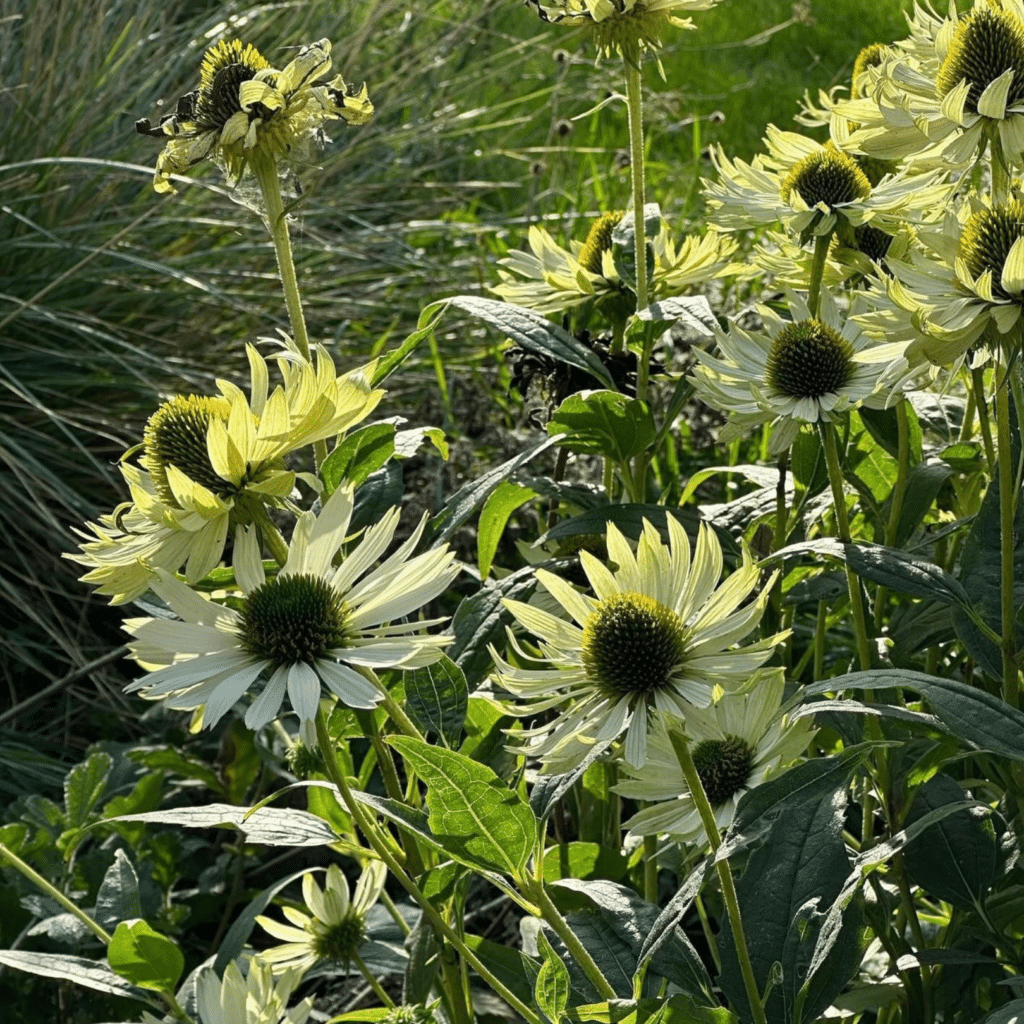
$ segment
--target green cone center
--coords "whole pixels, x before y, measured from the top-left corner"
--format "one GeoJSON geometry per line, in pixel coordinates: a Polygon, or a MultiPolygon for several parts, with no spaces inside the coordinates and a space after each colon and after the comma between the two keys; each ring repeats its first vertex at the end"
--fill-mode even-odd
{"type": "Polygon", "coordinates": [[[221,496],[230,492],[232,486],[214,470],[208,453],[207,435],[211,419],[219,418],[226,423],[230,410],[229,404],[223,399],[200,396],[178,396],[162,404],[150,418],[144,432],[144,463],[161,499],[170,507],[180,507],[168,482],[167,467],[172,465],[194,482],[221,496]]]}
{"type": "Polygon", "coordinates": [[[972,278],[976,279],[986,271],[991,271],[993,295],[1006,300],[1020,301],[1021,295],[1011,295],[1004,290],[1001,284],[1002,272],[1012,247],[1017,240],[1024,236],[1024,201],[1014,200],[991,209],[981,209],[970,217],[962,232],[958,252],[972,278]]]}
{"type": "Polygon", "coordinates": [[[365,936],[365,924],[361,915],[351,912],[338,923],[322,926],[312,944],[314,952],[319,959],[348,962],[358,951],[365,936]]]}
{"type": "Polygon", "coordinates": [[[708,799],[712,806],[721,805],[745,786],[753,769],[754,757],[750,745],[740,737],[727,735],[723,740],[704,740],[694,748],[692,754],[694,764],[708,799]]]}
{"type": "Polygon", "coordinates": [[[630,694],[644,695],[667,686],[674,670],[683,661],[686,650],[686,628],[677,614],[651,597],[633,591],[613,595],[601,601],[585,623],[582,647],[582,659],[588,674],[608,698],[614,700],[630,694]]]}
{"type": "Polygon", "coordinates": [[[859,85],[859,79],[868,69],[881,65],[890,48],[883,43],[873,43],[861,49],[855,59],[851,76],[851,98],[855,99],[863,95],[859,85]]]}
{"type": "Polygon", "coordinates": [[[836,149],[824,148],[810,154],[795,164],[783,180],[781,186],[781,199],[788,204],[794,191],[798,193],[806,205],[812,209],[822,203],[830,212],[839,206],[868,198],[871,191],[870,182],[853,157],[836,149]]]}
{"type": "Polygon", "coordinates": [[[612,237],[614,230],[623,218],[624,214],[620,210],[601,215],[592,225],[582,248],[577,258],[580,265],[589,272],[596,274],[602,274],[602,254],[611,250],[612,244],[612,237]]]}
{"type": "Polygon", "coordinates": [[[970,112],[977,113],[977,103],[985,88],[1006,71],[1012,69],[1015,73],[1009,88],[1007,106],[1012,105],[1024,98],[1024,23],[1011,11],[979,6],[960,20],[938,72],[936,83],[939,96],[944,97],[964,79],[969,83],[969,92],[965,107],[970,112]]]}
{"type": "Polygon", "coordinates": [[[819,398],[827,394],[836,392],[847,384],[853,372],[851,361],[853,348],[841,335],[828,325],[816,319],[807,319],[785,326],[774,340],[766,365],[766,379],[777,392],[795,398],[819,398]]]}
{"type": "Polygon", "coordinates": [[[340,594],[320,577],[307,574],[286,574],[272,578],[248,595],[242,615],[241,645],[251,654],[270,661],[275,668],[300,662],[310,664],[327,655],[330,651],[347,646],[351,637],[348,608],[340,594]]]}
{"type": "Polygon", "coordinates": [[[854,237],[857,249],[874,261],[881,261],[886,255],[893,240],[893,236],[869,224],[864,224],[854,227],[854,237]]]}

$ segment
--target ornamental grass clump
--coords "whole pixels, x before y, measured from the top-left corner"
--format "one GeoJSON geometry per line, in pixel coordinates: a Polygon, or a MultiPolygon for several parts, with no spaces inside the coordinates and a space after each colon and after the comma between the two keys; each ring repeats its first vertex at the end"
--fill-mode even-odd
{"type": "Polygon", "coordinates": [[[0,954],[3,965],[134,999],[133,1018],[187,1024],[305,1024],[325,978],[348,1000],[331,1020],[471,1024],[482,1015],[535,1024],[582,1020],[788,1024],[1005,1024],[1021,1014],[1022,663],[1021,320],[1024,268],[1020,79],[1024,12],[1018,0],[977,0],[944,16],[916,4],[905,37],[850,54],[851,78],[796,112],[805,133],[766,126],[763,151],[747,161],[712,148],[703,223],[677,233],[678,209],[648,201],[647,143],[664,128],[643,103],[648,62],[676,60],[670,34],[715,0],[534,0],[542,25],[581,28],[587,60],[573,70],[613,80],[628,116],[629,203],[605,190],[575,240],[530,223],[523,248],[500,253],[487,287],[428,304],[409,338],[377,338],[365,363],[343,324],[308,331],[304,292],[322,282],[296,273],[282,181],[322,143],[330,119],[356,127],[373,113],[366,93],[331,77],[328,41],[291,50],[280,71],[245,40],[214,39],[201,62],[199,87],[148,133],[165,140],[153,186],[164,195],[208,159],[263,220],[277,258],[288,335],[245,347],[251,380],[165,394],[120,462],[127,500],[88,526],[72,559],[99,593],[126,606],[130,683],[164,742],[98,746],[66,776],[62,801],[27,798],[0,834],[0,859],[39,921],[0,954]],[[445,493],[445,477],[429,469],[431,500],[407,484],[451,452],[443,430],[406,420],[383,385],[422,344],[447,382],[434,333],[452,308],[501,333],[517,390],[544,398],[517,451],[445,493]],[[202,862],[195,888],[179,885],[185,861],[202,862]],[[23,948],[38,933],[75,951],[23,948]]]}

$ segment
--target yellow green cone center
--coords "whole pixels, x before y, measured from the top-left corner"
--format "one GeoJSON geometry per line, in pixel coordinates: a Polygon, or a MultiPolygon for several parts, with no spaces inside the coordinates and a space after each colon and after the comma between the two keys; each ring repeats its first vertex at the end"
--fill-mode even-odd
{"type": "Polygon", "coordinates": [[[978,6],[960,21],[938,72],[936,83],[939,96],[944,97],[965,79],[969,85],[969,92],[965,107],[970,112],[977,113],[977,103],[985,88],[1010,68],[1015,72],[1007,99],[1007,106],[1012,105],[1024,98],[1024,23],[1010,11],[978,6]]]}
{"type": "Polygon", "coordinates": [[[704,740],[693,749],[693,761],[709,802],[713,806],[721,805],[745,786],[753,769],[754,757],[750,746],[744,739],[730,735],[721,740],[704,740]]]}
{"type": "Polygon", "coordinates": [[[766,365],[766,377],[769,384],[779,393],[795,398],[818,398],[837,391],[848,383],[853,371],[851,361],[852,347],[841,335],[828,325],[816,319],[807,319],[788,325],[781,330],[773,343],[766,365]]]}
{"type": "Polygon", "coordinates": [[[991,271],[993,295],[1006,300],[1020,300],[1020,295],[1010,295],[1001,286],[1002,272],[1013,244],[1024,235],[1024,201],[1014,200],[991,209],[982,209],[973,214],[967,222],[961,236],[958,252],[971,276],[975,280],[986,271],[991,271]]]}

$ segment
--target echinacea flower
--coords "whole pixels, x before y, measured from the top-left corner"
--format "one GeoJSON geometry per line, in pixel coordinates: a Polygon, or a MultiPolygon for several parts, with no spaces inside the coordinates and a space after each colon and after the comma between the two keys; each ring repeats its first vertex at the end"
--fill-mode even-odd
{"type": "Polygon", "coordinates": [[[256,922],[273,937],[283,940],[283,944],[261,952],[258,956],[276,972],[298,970],[301,975],[323,959],[349,963],[357,954],[366,934],[365,920],[367,912],[377,901],[383,889],[387,874],[386,866],[381,861],[369,861],[362,871],[351,898],[347,881],[337,864],[328,866],[325,887],[321,891],[312,872],[304,873],[302,881],[303,898],[310,914],[287,906],[281,908],[290,924],[284,924],[266,916],[256,916],[256,922]]]}
{"type": "Polygon", "coordinates": [[[891,159],[941,161],[948,166],[962,166],[975,159],[990,142],[1001,164],[1020,163],[1024,148],[1024,4],[1019,0],[976,0],[972,7],[961,15],[951,3],[948,16],[941,20],[926,8],[917,4],[911,23],[912,36],[906,45],[896,44],[889,56],[867,73],[863,96],[835,104],[835,113],[853,124],[848,144],[857,150],[891,159]]]}
{"type": "Polygon", "coordinates": [[[346,537],[353,508],[352,489],[342,486],[325,503],[319,516],[303,512],[295,526],[285,565],[269,579],[265,571],[255,530],[239,529],[234,570],[244,595],[226,605],[198,594],[164,571],[151,588],[181,619],[143,618],[125,620],[133,658],[148,667],[163,666],[129,685],[128,691],[141,690],[147,699],[164,699],[168,707],[181,710],[205,706],[203,722],[212,727],[259,677],[264,686],[245,714],[248,727],[258,730],[276,717],[286,692],[301,723],[315,719],[323,685],[349,707],[373,708],[384,696],[358,669],[416,669],[436,662],[451,639],[446,635],[427,635],[421,630],[440,621],[401,621],[443,592],[459,571],[452,551],[440,547],[412,557],[425,525],[425,517],[411,536],[375,568],[393,539],[399,520],[398,508],[391,509],[367,529],[361,541],[335,567],[333,560],[346,537]]]}
{"type": "Polygon", "coordinates": [[[852,315],[842,316],[829,292],[822,291],[818,316],[812,317],[804,299],[791,292],[787,297],[791,318],[785,320],[767,306],[757,306],[765,331],[746,331],[734,324],[728,332],[717,329],[718,354],[695,349],[699,363],[691,377],[701,400],[729,416],[719,436],[724,442],[739,437],[766,423],[771,423],[770,454],[779,454],[793,443],[802,424],[834,420],[836,416],[863,403],[881,407],[887,403],[884,387],[903,364],[904,343],[881,344],[868,337],[852,315]]]}
{"type": "Polygon", "coordinates": [[[291,1009],[287,1009],[288,1000],[300,981],[302,972],[295,970],[287,972],[275,979],[270,967],[259,956],[250,960],[247,975],[244,979],[235,961],[231,961],[225,969],[222,979],[218,979],[214,969],[207,967],[199,974],[196,993],[199,1015],[202,1024],[305,1024],[312,1009],[313,999],[309,996],[291,1009]]]}
{"type": "Polygon", "coordinates": [[[199,88],[178,99],[175,112],[165,117],[154,127],[147,118],[137,122],[136,129],[142,134],[169,139],[157,162],[153,187],[160,193],[174,192],[170,175],[181,174],[206,158],[218,158],[231,178],[239,178],[247,163],[257,158],[274,160],[287,156],[296,144],[307,141],[326,121],[340,119],[351,124],[364,124],[374,113],[364,85],[356,91],[337,76],[326,84],[316,85],[331,69],[331,43],[326,38],[303,48],[283,70],[274,70],[254,46],[236,40],[218,42],[205,53],[201,67],[199,88]]]}
{"type": "Polygon", "coordinates": [[[623,824],[633,836],[666,834],[679,843],[706,843],[707,836],[669,735],[673,731],[687,738],[693,761],[720,830],[724,831],[732,821],[741,796],[805,753],[814,730],[807,718],[790,721],[782,709],[785,678],[781,669],[767,669],[755,674],[741,692],[727,693],[707,708],[690,710],[683,721],[671,715],[657,716],[650,733],[647,763],[642,768],[624,767],[630,777],[612,788],[622,796],[650,803],[623,824]]]}
{"type": "MultiPolygon", "coordinates": [[[[572,241],[568,249],[558,245],[546,230],[534,225],[528,231],[529,252],[514,250],[499,261],[501,283],[490,289],[510,303],[530,308],[546,316],[559,315],[591,301],[614,316],[617,311],[627,315],[635,311],[636,297],[616,267],[611,236],[625,214],[616,211],[604,214],[593,222],[584,242],[572,241]]],[[[688,286],[702,283],[724,272],[737,243],[712,230],[701,236],[687,236],[677,245],[663,220],[659,232],[646,240],[655,258],[649,288],[651,301],[677,295],[688,286]]]]}
{"type": "Polygon", "coordinates": [[[507,707],[510,713],[523,718],[558,709],[553,720],[515,734],[525,740],[518,752],[541,757],[543,772],[561,773],[580,763],[591,745],[623,738],[626,762],[638,767],[646,762],[648,712],[654,710],[685,716],[691,708],[708,705],[717,689],[735,689],[769,658],[784,633],[741,647],[734,646],[756,627],[765,606],[768,587],[755,596],[761,573],[745,551],[742,564],[722,583],[723,556],[720,546],[709,526],[701,527],[692,561],[689,539],[676,519],[668,515],[668,546],[651,523],[646,521],[635,554],[613,522],[607,528],[608,567],[585,550],[579,552],[582,566],[596,597],[581,592],[553,573],[537,568],[536,578],[569,616],[570,621],[522,601],[503,601],[518,623],[538,638],[539,654],[528,651],[509,630],[508,642],[517,659],[513,666],[492,649],[498,683],[520,700],[507,707]]]}
{"type": "Polygon", "coordinates": [[[219,564],[228,536],[239,527],[261,522],[263,509],[285,505],[297,475],[285,466],[283,457],[319,440],[338,436],[370,414],[384,394],[370,385],[371,366],[339,376],[327,353],[319,348],[315,365],[299,356],[287,342],[276,360],[283,382],[270,393],[267,363],[251,345],[247,347],[252,381],[249,399],[235,384],[219,380],[220,397],[178,396],[163,403],[147,424],[139,465],[123,460],[120,467],[133,501],[89,526],[80,553],[66,556],[91,569],[81,578],[119,604],[144,594],[159,571],[176,572],[184,563],[186,581],[195,583],[219,564]]]}
{"type": "Polygon", "coordinates": [[[990,351],[1017,344],[1024,301],[1024,200],[1015,189],[1005,203],[993,203],[984,197],[972,197],[946,215],[942,230],[921,235],[932,252],[912,251],[906,259],[890,262],[892,278],[882,281],[866,296],[875,309],[858,318],[868,333],[908,340],[906,356],[912,366],[924,359],[935,365],[951,365],[974,349],[990,351]]]}
{"type": "Polygon", "coordinates": [[[690,29],[695,27],[691,19],[677,17],[675,11],[698,11],[711,9],[719,0],[527,0],[528,4],[534,7],[543,20],[575,27],[588,27],[600,54],[609,56],[614,53],[627,54],[646,49],[656,49],[660,44],[662,34],[667,27],[690,29]]]}
{"type": "Polygon", "coordinates": [[[750,164],[740,159],[730,160],[720,146],[711,151],[719,181],[704,180],[705,192],[717,226],[728,231],[779,222],[798,235],[825,235],[845,224],[854,227],[868,223],[892,233],[908,222],[934,216],[949,196],[951,188],[939,172],[928,175],[902,173],[884,176],[874,185],[854,156],[830,143],[823,145],[812,139],[768,125],[765,138],[768,156],[756,155],[750,164]]]}

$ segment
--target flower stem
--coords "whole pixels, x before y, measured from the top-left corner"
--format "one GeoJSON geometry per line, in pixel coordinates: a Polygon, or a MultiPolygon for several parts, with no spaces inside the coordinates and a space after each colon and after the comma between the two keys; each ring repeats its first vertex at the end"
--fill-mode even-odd
{"type": "MultiPolygon", "coordinates": [[[[322,709],[317,710],[316,724],[318,743],[323,753],[328,776],[337,788],[347,809],[373,849],[384,862],[392,875],[412,897],[434,929],[436,934],[449,942],[490,987],[529,1024],[547,1024],[542,1017],[521,1000],[494,975],[436,910],[396,858],[389,844],[382,841],[379,828],[367,818],[365,810],[355,799],[339,766],[327,728],[325,716],[322,709]]],[[[455,1024],[469,1024],[458,1020],[455,1024]]]]}
{"type": "Polygon", "coordinates": [[[984,370],[980,367],[975,367],[971,371],[972,390],[975,398],[980,429],[982,436],[989,471],[990,475],[995,475],[995,453],[989,419],[988,405],[985,395],[984,370]]]}
{"type": "MultiPolygon", "coordinates": [[[[299,352],[305,360],[311,361],[311,352],[307,328],[300,295],[288,225],[283,203],[277,164],[274,159],[256,158],[250,163],[264,200],[266,221],[275,249],[281,282],[294,341],[299,352]]],[[[326,440],[317,440],[314,446],[317,471],[327,456],[326,440]]]]}
{"type": "MultiPolygon", "coordinates": [[[[767,1024],[744,932],[739,904],[731,869],[727,859],[720,859],[715,864],[734,937],[737,956],[754,1024],[767,1024]]],[[[693,760],[687,737],[671,729],[669,736],[692,799],[700,817],[713,854],[719,850],[722,840],[714,814],[693,760]]]]}
{"type": "Polygon", "coordinates": [[[78,919],[107,946],[113,937],[86,913],[0,841],[0,857],[7,859],[12,866],[39,889],[58,903],[66,910],[78,919]]]}
{"type": "MultiPolygon", "coordinates": [[[[624,56],[626,93],[630,144],[630,166],[632,189],[635,247],[637,312],[648,307],[648,286],[644,213],[645,201],[645,161],[643,131],[641,58],[638,47],[628,49],[624,56]]],[[[647,372],[642,359],[638,367],[637,397],[645,401],[647,372]],[[643,395],[641,391],[641,375],[643,379],[643,395]]]]}
{"type": "Polygon", "coordinates": [[[811,318],[817,318],[820,305],[820,298],[823,273],[831,240],[832,232],[815,237],[814,251],[810,274],[807,303],[811,318]]]}
{"type": "MultiPolygon", "coordinates": [[[[833,496],[838,539],[845,545],[852,542],[843,486],[843,478],[838,456],[834,425],[823,421],[819,424],[833,496]]],[[[845,568],[856,634],[857,646],[861,670],[869,670],[872,666],[871,651],[859,580],[846,563],[845,568]]]]}
{"type": "Polygon", "coordinates": [[[1009,369],[997,383],[995,396],[998,446],[998,476],[1000,511],[1000,562],[1002,659],[1003,677],[1002,698],[1012,707],[1017,708],[1019,703],[1019,672],[1016,664],[1015,554],[1016,491],[1014,486],[1015,466],[1012,456],[1009,369]]]}
{"type": "Polygon", "coordinates": [[[369,970],[363,961],[355,951],[352,955],[352,959],[368,984],[385,1008],[391,1009],[395,1007],[395,1003],[381,986],[377,980],[369,970]]]}

